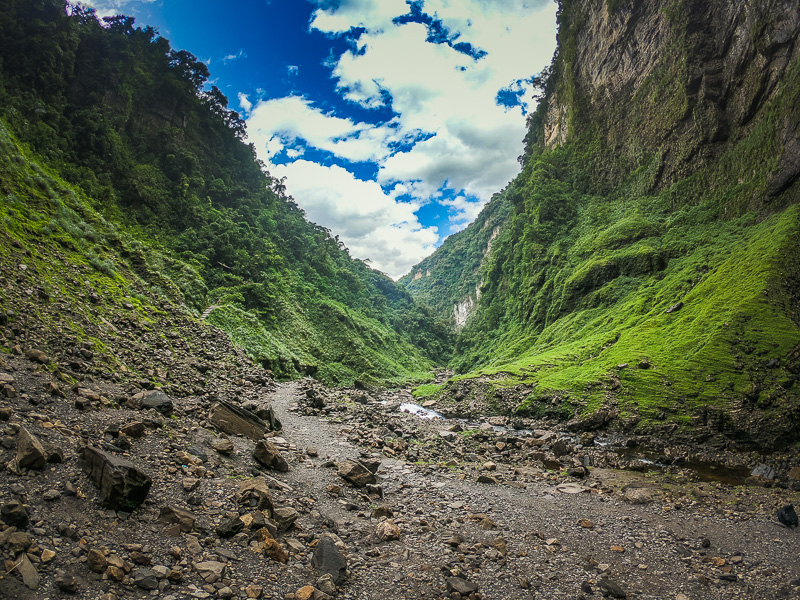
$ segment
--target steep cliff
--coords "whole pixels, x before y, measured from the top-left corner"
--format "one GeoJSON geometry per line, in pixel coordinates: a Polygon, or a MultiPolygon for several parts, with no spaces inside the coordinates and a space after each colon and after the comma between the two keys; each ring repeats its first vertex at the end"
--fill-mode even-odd
{"type": "MultiPolygon", "coordinates": [[[[529,120],[521,174],[485,208],[486,216],[510,206],[490,254],[480,261],[464,261],[484,249],[485,216],[422,263],[426,269],[454,282],[436,297],[458,302],[473,285],[480,283],[476,309],[458,336],[453,366],[462,374],[435,393],[456,412],[470,406],[494,411],[576,418],[594,413],[619,426],[649,430],[674,430],[700,438],[723,434],[742,443],[777,445],[798,438],[800,391],[795,383],[800,371],[800,260],[796,245],[800,235],[800,152],[800,14],[794,1],[730,2],[563,0],[559,13],[559,46],[545,85],[545,97],[529,120]]],[[[424,278],[406,285],[420,298],[431,303],[431,290],[419,288],[424,278]]]]}

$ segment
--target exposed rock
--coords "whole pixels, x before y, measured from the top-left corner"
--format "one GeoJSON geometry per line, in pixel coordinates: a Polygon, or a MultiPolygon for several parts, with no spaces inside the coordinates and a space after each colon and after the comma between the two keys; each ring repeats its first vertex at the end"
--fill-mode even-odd
{"type": "Polygon", "coordinates": [[[267,430],[267,426],[264,421],[252,412],[223,400],[220,400],[212,406],[209,416],[209,421],[216,427],[222,431],[230,435],[241,435],[257,441],[262,439],[267,430]]]}
{"type": "Polygon", "coordinates": [[[147,590],[154,590],[158,588],[158,580],[154,573],[151,570],[142,568],[144,569],[138,569],[134,572],[133,579],[133,583],[138,587],[147,590]]]}
{"type": "Polygon", "coordinates": [[[273,560],[284,564],[288,562],[289,556],[276,540],[269,538],[263,540],[265,553],[273,560]]]}
{"type": "Polygon", "coordinates": [[[234,536],[243,530],[245,525],[241,518],[237,516],[223,520],[216,528],[217,535],[222,538],[229,538],[234,536]]]}
{"type": "Polygon", "coordinates": [[[295,600],[330,600],[331,596],[312,586],[304,586],[296,591],[294,595],[295,600]]]}
{"type": "Polygon", "coordinates": [[[224,573],[226,567],[225,563],[214,561],[205,561],[203,562],[194,563],[194,567],[202,579],[207,583],[213,583],[220,580],[224,573]]]}
{"type": "Polygon", "coordinates": [[[82,451],[83,469],[94,485],[98,488],[102,503],[113,509],[122,508],[136,508],[144,501],[150,489],[152,482],[151,478],[140,470],[130,461],[114,456],[90,446],[85,446],[82,451]]]}
{"type": "Polygon", "coordinates": [[[270,441],[261,439],[257,442],[252,456],[261,464],[271,469],[282,472],[287,472],[289,468],[288,464],[274,445],[270,441]]]}
{"type": "Polygon", "coordinates": [[[44,448],[37,438],[30,433],[23,427],[21,427],[18,434],[17,441],[17,450],[15,458],[15,466],[20,469],[29,469],[40,470],[44,468],[47,460],[47,455],[44,448]]]}
{"type": "Polygon", "coordinates": [[[446,581],[448,592],[454,592],[463,596],[467,596],[477,591],[478,585],[460,577],[449,577],[446,581]]]}
{"type": "Polygon", "coordinates": [[[59,590],[69,593],[73,593],[77,592],[78,586],[78,579],[73,574],[63,570],[58,570],[55,575],[55,584],[59,590]]]}
{"type": "Polygon", "coordinates": [[[268,516],[271,516],[274,509],[272,497],[264,477],[258,477],[242,482],[236,494],[236,500],[240,503],[245,503],[253,507],[266,512],[268,516]]]}
{"type": "Polygon", "coordinates": [[[153,391],[144,392],[141,398],[140,405],[142,409],[153,409],[162,414],[167,415],[171,415],[173,411],[173,400],[163,392],[159,390],[151,390],[153,391]]]}
{"type": "Polygon", "coordinates": [[[227,439],[221,439],[215,440],[212,444],[212,448],[219,453],[227,456],[232,454],[235,449],[234,445],[231,440],[227,439]]]}
{"type": "Polygon", "coordinates": [[[378,538],[384,541],[398,540],[401,536],[401,532],[398,526],[391,520],[386,520],[379,524],[376,529],[376,534],[378,538]]]}
{"type": "Polygon", "coordinates": [[[103,573],[106,569],[108,565],[107,560],[103,552],[97,549],[90,549],[87,554],[87,565],[89,569],[97,573],[103,573]]]}
{"type": "Polygon", "coordinates": [[[0,517],[5,524],[19,528],[23,528],[28,525],[29,515],[27,509],[20,501],[13,500],[3,505],[0,509],[0,517]]]}
{"type": "Polygon", "coordinates": [[[158,521],[163,523],[178,524],[181,531],[187,533],[193,530],[195,523],[195,517],[190,511],[172,506],[166,506],[161,509],[158,519],[158,521]]]}
{"type": "Polygon", "coordinates": [[[778,521],[782,524],[788,527],[798,527],[798,515],[797,515],[793,505],[787,505],[778,510],[777,515],[778,521]]]}
{"type": "Polygon", "coordinates": [[[625,500],[633,504],[646,504],[653,501],[653,492],[651,489],[642,487],[632,487],[625,490],[625,500]]]}
{"type": "Polygon", "coordinates": [[[280,530],[283,531],[288,530],[300,516],[296,510],[290,507],[278,507],[273,510],[272,518],[277,524],[280,530]]]}
{"type": "Polygon", "coordinates": [[[377,481],[373,472],[360,462],[352,459],[348,459],[339,465],[338,470],[338,475],[356,487],[364,487],[369,484],[375,484],[377,481]]]}
{"type": "Polygon", "coordinates": [[[319,540],[312,556],[311,565],[322,574],[331,574],[335,585],[340,585],[346,580],[347,559],[337,547],[334,539],[327,535],[323,535],[319,540]]]}
{"type": "Polygon", "coordinates": [[[627,594],[615,581],[608,579],[602,579],[599,585],[600,589],[604,596],[608,596],[620,599],[627,599],[627,594]]]}
{"type": "Polygon", "coordinates": [[[761,477],[767,480],[772,480],[776,479],[777,475],[776,471],[771,467],[763,463],[758,465],[750,472],[753,477],[761,477]]]}
{"type": "Polygon", "coordinates": [[[25,552],[20,552],[19,556],[14,564],[14,568],[18,571],[21,576],[26,587],[32,590],[37,590],[39,587],[41,578],[37,570],[33,565],[25,552]]]}

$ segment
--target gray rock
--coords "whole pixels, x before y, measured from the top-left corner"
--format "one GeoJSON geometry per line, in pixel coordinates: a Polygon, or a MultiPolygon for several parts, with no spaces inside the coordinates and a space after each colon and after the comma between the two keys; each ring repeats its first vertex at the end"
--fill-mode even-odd
{"type": "Polygon", "coordinates": [[[230,538],[241,532],[244,527],[244,522],[237,516],[222,521],[216,528],[217,535],[221,538],[230,538]]]}
{"type": "Polygon", "coordinates": [[[225,563],[214,561],[205,561],[203,562],[195,563],[194,566],[202,579],[207,583],[213,583],[221,579],[224,573],[225,567],[225,563]]]}
{"type": "Polygon", "coordinates": [[[29,515],[27,510],[21,502],[13,500],[3,505],[0,509],[0,517],[5,524],[19,528],[23,528],[27,526],[29,519],[29,515]]]}
{"type": "Polygon", "coordinates": [[[369,484],[376,484],[375,474],[359,461],[348,459],[339,465],[338,470],[338,475],[356,487],[364,487],[369,484]]]}
{"type": "Polygon", "coordinates": [[[173,411],[173,400],[163,392],[159,390],[153,390],[144,393],[141,400],[141,409],[153,409],[162,414],[167,415],[171,415],[173,411]]]}
{"type": "Polygon", "coordinates": [[[317,579],[316,583],[316,587],[322,592],[331,596],[335,596],[337,592],[336,586],[334,582],[333,578],[330,574],[326,573],[317,579]]]}
{"type": "Polygon", "coordinates": [[[300,515],[296,510],[290,507],[279,507],[274,509],[272,516],[273,519],[277,524],[281,531],[286,531],[291,527],[300,515]]]}
{"type": "Polygon", "coordinates": [[[185,533],[191,532],[193,530],[195,522],[195,517],[191,512],[183,509],[172,506],[166,506],[161,509],[159,516],[158,521],[164,523],[177,523],[179,526],[181,531],[185,533]]]}
{"type": "Polygon", "coordinates": [[[99,490],[102,503],[108,507],[114,509],[125,508],[130,509],[138,507],[146,498],[152,483],[151,478],[129,461],[112,455],[92,447],[87,446],[82,449],[83,469],[88,477],[99,490]]]}
{"type": "Polygon", "coordinates": [[[30,590],[37,590],[39,587],[41,578],[35,567],[33,565],[25,552],[21,552],[18,557],[15,563],[15,568],[20,575],[22,576],[23,582],[30,590]]]}
{"type": "Polygon", "coordinates": [[[768,480],[774,480],[777,476],[775,469],[763,463],[758,465],[752,470],[751,475],[755,477],[762,477],[768,480]]]}
{"type": "Polygon", "coordinates": [[[147,590],[154,590],[158,588],[158,579],[152,571],[148,569],[138,569],[134,572],[133,579],[134,584],[138,587],[147,590]]]}
{"type": "Polygon", "coordinates": [[[627,594],[617,583],[612,580],[606,579],[602,579],[600,582],[599,587],[604,596],[610,596],[614,598],[623,599],[627,599],[627,594]]]}
{"type": "Polygon", "coordinates": [[[274,509],[273,500],[266,481],[264,477],[257,477],[241,483],[235,497],[237,502],[241,504],[246,504],[252,507],[266,512],[268,516],[271,516],[274,509]]]}
{"type": "Polygon", "coordinates": [[[322,574],[330,574],[335,585],[341,585],[346,579],[347,560],[337,547],[334,541],[330,536],[324,535],[319,540],[316,547],[310,564],[322,574]]]}
{"type": "Polygon", "coordinates": [[[15,465],[21,469],[30,469],[39,470],[43,469],[46,463],[47,457],[46,451],[37,438],[30,433],[23,427],[21,427],[18,434],[17,443],[17,452],[15,458],[15,465]]]}
{"type": "Polygon", "coordinates": [[[467,596],[477,591],[479,585],[459,577],[449,577],[446,581],[448,592],[455,592],[463,596],[467,596]]]}
{"type": "Polygon", "coordinates": [[[252,412],[223,400],[221,400],[212,406],[209,416],[209,421],[216,427],[227,434],[234,435],[241,435],[257,441],[262,439],[267,430],[267,426],[265,422],[252,412]]]}
{"type": "Polygon", "coordinates": [[[257,442],[252,456],[260,463],[268,468],[282,472],[287,472],[289,468],[288,464],[277,449],[271,442],[262,439],[257,442]]]}
{"type": "Polygon", "coordinates": [[[56,586],[62,591],[69,593],[75,593],[78,588],[78,579],[72,574],[63,570],[56,571],[55,582],[56,586]]]}

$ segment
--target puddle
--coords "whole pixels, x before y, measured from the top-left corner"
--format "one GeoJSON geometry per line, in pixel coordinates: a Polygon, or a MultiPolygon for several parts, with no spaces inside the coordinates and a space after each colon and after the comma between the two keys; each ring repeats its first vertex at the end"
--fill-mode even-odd
{"type": "Polygon", "coordinates": [[[611,448],[615,453],[631,461],[632,470],[646,471],[673,472],[678,469],[692,472],[700,482],[716,482],[731,486],[749,485],[747,480],[750,475],[750,469],[745,466],[733,466],[707,461],[698,460],[688,461],[678,459],[673,462],[668,459],[662,454],[642,448],[621,448],[611,448]]]}

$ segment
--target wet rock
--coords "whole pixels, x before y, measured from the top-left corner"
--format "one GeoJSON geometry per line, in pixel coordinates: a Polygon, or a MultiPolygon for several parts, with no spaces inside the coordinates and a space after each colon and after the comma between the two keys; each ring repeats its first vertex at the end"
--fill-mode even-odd
{"type": "Polygon", "coordinates": [[[163,392],[159,390],[151,390],[153,391],[144,392],[140,401],[140,405],[142,409],[153,409],[164,415],[171,415],[173,411],[173,400],[163,392]]]}
{"type": "Polygon", "coordinates": [[[82,449],[83,469],[94,485],[98,488],[102,503],[112,509],[126,508],[130,509],[138,507],[145,499],[150,489],[152,482],[151,478],[129,461],[89,446],[82,449]]]}
{"type": "Polygon", "coordinates": [[[338,470],[338,475],[356,487],[362,488],[369,484],[375,484],[377,481],[373,472],[360,462],[352,459],[348,459],[339,465],[338,470]]]}
{"type": "Polygon", "coordinates": [[[27,526],[29,519],[29,514],[26,508],[20,501],[13,500],[3,505],[0,509],[0,517],[5,524],[19,528],[23,528],[27,526]]]}
{"type": "Polygon", "coordinates": [[[212,406],[209,416],[209,421],[216,427],[222,431],[230,435],[241,435],[257,441],[262,439],[267,430],[267,426],[265,422],[252,412],[223,400],[220,400],[212,406]]]}
{"type": "Polygon", "coordinates": [[[266,440],[259,440],[256,445],[252,456],[260,463],[268,468],[281,472],[287,472],[289,468],[288,464],[277,449],[274,444],[266,440]]]}
{"type": "Polygon", "coordinates": [[[331,536],[324,535],[319,540],[312,556],[311,565],[322,574],[330,574],[334,581],[335,585],[341,585],[346,579],[347,560],[340,550],[338,549],[334,540],[331,536]]]}
{"type": "Polygon", "coordinates": [[[40,470],[44,468],[47,459],[47,455],[43,446],[36,437],[31,434],[27,429],[21,427],[18,434],[17,441],[17,450],[14,462],[16,467],[20,469],[29,469],[40,470]]]}
{"type": "Polygon", "coordinates": [[[190,511],[172,506],[166,506],[161,509],[158,519],[160,523],[177,524],[182,532],[187,533],[193,530],[195,523],[195,517],[190,511]]]}
{"type": "Polygon", "coordinates": [[[450,592],[454,592],[464,597],[476,592],[478,588],[477,584],[460,577],[450,577],[446,579],[447,590],[450,592]]]}

